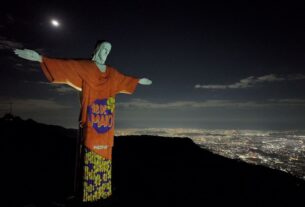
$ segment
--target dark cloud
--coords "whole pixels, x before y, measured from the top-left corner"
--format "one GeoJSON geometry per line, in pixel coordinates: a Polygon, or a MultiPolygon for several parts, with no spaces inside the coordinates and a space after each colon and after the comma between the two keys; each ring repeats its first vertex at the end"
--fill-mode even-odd
{"type": "Polygon", "coordinates": [[[39,84],[48,86],[51,90],[52,91],[60,95],[67,94],[67,93],[71,94],[69,93],[74,93],[76,92],[75,89],[70,86],[62,84],[54,84],[49,82],[41,81],[28,81],[26,80],[22,82],[26,83],[35,84],[39,84]]]}
{"type": "Polygon", "coordinates": [[[18,62],[16,63],[14,68],[18,70],[19,71],[30,73],[38,73],[40,72],[39,68],[36,67],[31,65],[30,63],[20,63],[18,62]]]}
{"type": "Polygon", "coordinates": [[[153,102],[141,99],[132,99],[131,101],[117,104],[117,107],[121,107],[127,109],[133,110],[140,109],[146,109],[151,110],[160,109],[175,110],[192,109],[215,108],[247,108],[274,107],[279,106],[283,107],[290,106],[305,106],[305,99],[271,99],[263,101],[248,101],[226,100],[217,100],[195,101],[178,101],[163,103],[165,102],[153,102]]]}
{"type": "Polygon", "coordinates": [[[14,19],[13,15],[7,13],[6,15],[6,19],[8,24],[12,24],[15,23],[15,17],[14,19]]]}
{"type": "Polygon", "coordinates": [[[232,84],[222,85],[201,85],[199,84],[195,85],[195,88],[198,89],[234,89],[247,88],[254,87],[259,84],[271,82],[279,82],[286,81],[301,80],[305,79],[305,75],[303,74],[292,74],[284,76],[280,76],[275,74],[267,74],[269,75],[259,76],[261,77],[250,76],[246,78],[242,79],[238,82],[232,84]]]}
{"type": "Polygon", "coordinates": [[[32,112],[44,110],[59,110],[64,109],[71,108],[71,106],[61,104],[52,99],[41,99],[21,98],[14,98],[0,97],[0,100],[6,100],[5,102],[3,101],[1,102],[3,106],[4,105],[9,103],[13,103],[13,107],[16,114],[27,112],[32,112]]]}
{"type": "Polygon", "coordinates": [[[4,37],[0,36],[0,50],[7,50],[12,49],[10,50],[17,48],[23,48],[23,44],[19,42],[10,40],[8,40],[4,37]]]}

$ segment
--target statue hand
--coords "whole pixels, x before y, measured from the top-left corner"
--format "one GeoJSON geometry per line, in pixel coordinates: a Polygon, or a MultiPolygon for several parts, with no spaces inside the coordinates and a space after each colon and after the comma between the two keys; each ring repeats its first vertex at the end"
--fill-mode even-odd
{"type": "Polygon", "coordinates": [[[139,81],[140,84],[145,85],[151,85],[152,83],[152,81],[146,78],[141,78],[139,81]]]}
{"type": "Polygon", "coordinates": [[[20,57],[28,60],[42,62],[42,58],[36,51],[27,49],[19,50],[21,49],[15,49],[14,52],[16,55],[20,57]]]}

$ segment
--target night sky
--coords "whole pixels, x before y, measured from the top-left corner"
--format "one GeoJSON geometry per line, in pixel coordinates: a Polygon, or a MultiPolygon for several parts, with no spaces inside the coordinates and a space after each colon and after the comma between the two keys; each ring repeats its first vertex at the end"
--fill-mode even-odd
{"type": "Polygon", "coordinates": [[[79,3],[64,1],[53,2],[33,1],[8,1],[5,6],[1,4],[0,23],[0,116],[9,111],[9,102],[13,102],[13,113],[25,119],[30,118],[40,122],[59,125],[70,128],[77,128],[80,106],[78,92],[66,85],[49,84],[38,63],[24,60],[14,55],[13,48],[26,48],[35,50],[44,56],[60,58],[90,58],[97,40],[105,39],[112,43],[112,49],[105,63],[112,66],[125,74],[140,78],[145,77],[152,80],[153,84],[149,86],[139,85],[133,95],[120,94],[116,96],[116,128],[185,128],[218,129],[305,129],[305,1],[274,1],[270,3],[253,1],[202,3],[188,0],[184,1],[122,1],[78,1],[79,3]],[[55,27],[50,23],[53,18],[59,21],[60,27],[55,27]]]}

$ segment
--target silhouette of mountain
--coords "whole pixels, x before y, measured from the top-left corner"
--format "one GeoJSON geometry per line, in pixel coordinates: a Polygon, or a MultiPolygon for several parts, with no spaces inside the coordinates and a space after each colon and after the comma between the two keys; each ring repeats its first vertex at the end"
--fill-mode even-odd
{"type": "Polygon", "coordinates": [[[28,203],[41,203],[54,199],[62,199],[73,191],[73,180],[75,148],[75,142],[77,135],[77,130],[68,129],[58,126],[49,125],[38,123],[30,119],[24,121],[19,117],[7,114],[0,120],[1,140],[1,162],[2,176],[4,184],[4,197],[9,206],[21,206],[28,203]]]}
{"type": "MultiPolygon", "coordinates": [[[[113,197],[111,206],[190,206],[241,205],[245,206],[284,205],[295,206],[304,202],[305,185],[304,181],[283,172],[222,157],[200,148],[188,138],[173,138],[146,136],[116,136],[113,154],[113,197]]],[[[2,206],[24,206],[30,204],[34,206],[66,206],[65,199],[73,193],[74,159],[77,130],[67,129],[62,127],[38,123],[32,120],[23,120],[18,117],[7,116],[0,119],[0,130],[2,131],[1,156],[3,192],[2,206]]]]}

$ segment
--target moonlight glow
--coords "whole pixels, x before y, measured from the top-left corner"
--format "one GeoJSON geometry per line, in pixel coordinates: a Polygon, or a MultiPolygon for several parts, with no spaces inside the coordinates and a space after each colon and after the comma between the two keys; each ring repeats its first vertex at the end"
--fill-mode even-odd
{"type": "Polygon", "coordinates": [[[51,23],[54,27],[58,27],[60,25],[58,21],[54,19],[53,20],[52,18],[51,23]]]}

